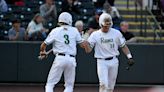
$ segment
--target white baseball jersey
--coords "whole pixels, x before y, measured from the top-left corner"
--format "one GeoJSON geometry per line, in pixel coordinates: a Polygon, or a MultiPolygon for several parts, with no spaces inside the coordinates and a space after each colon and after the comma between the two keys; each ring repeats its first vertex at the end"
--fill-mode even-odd
{"type": "Polygon", "coordinates": [[[102,32],[101,29],[92,33],[88,39],[88,43],[89,42],[91,47],[93,48],[95,45],[95,58],[107,58],[112,57],[120,55],[119,54],[118,48],[121,47],[123,47],[125,45],[126,41],[124,37],[123,36],[120,31],[116,30],[117,29],[110,28],[108,32],[106,33],[102,32]]]}
{"type": "Polygon", "coordinates": [[[52,30],[44,42],[48,45],[52,43],[53,43],[53,52],[54,54],[59,53],[69,54],[72,55],[76,55],[77,51],[76,48],[77,43],[81,43],[82,41],[81,35],[80,34],[76,28],[75,27],[67,26],[60,26],[62,27],[58,27],[52,30]]]}

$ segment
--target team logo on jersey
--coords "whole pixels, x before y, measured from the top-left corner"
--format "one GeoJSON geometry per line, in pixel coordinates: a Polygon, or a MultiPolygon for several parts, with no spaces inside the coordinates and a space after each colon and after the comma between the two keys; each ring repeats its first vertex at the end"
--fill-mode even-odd
{"type": "Polygon", "coordinates": [[[101,39],[101,43],[109,43],[113,42],[113,39],[106,39],[102,37],[101,39]]]}

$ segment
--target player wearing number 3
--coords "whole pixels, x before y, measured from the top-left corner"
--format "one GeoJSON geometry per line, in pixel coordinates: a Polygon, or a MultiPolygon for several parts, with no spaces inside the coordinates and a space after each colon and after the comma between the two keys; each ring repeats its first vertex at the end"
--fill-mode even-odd
{"type": "Polygon", "coordinates": [[[133,65],[134,63],[133,58],[132,60],[132,55],[131,55],[129,50],[125,43],[126,43],[125,39],[119,31],[115,29],[111,28],[113,23],[112,24],[112,19],[110,15],[106,13],[102,13],[99,19],[99,24],[101,28],[97,31],[93,32],[88,39],[88,43],[85,48],[86,52],[90,52],[94,46],[95,52],[95,53],[94,57],[97,58],[97,70],[99,81],[100,86],[99,88],[99,92],[113,92],[115,83],[116,81],[118,70],[119,61],[118,61],[117,57],[119,54],[118,48],[121,47],[123,51],[127,56],[129,60],[128,63],[129,65],[133,65]]]}
{"type": "Polygon", "coordinates": [[[53,90],[54,86],[58,83],[63,73],[64,73],[65,87],[64,92],[73,92],[74,83],[75,79],[75,72],[76,62],[75,58],[76,54],[76,44],[79,43],[82,48],[84,46],[84,42],[83,42],[80,34],[76,28],[71,26],[72,24],[72,17],[69,13],[65,12],[64,12],[59,15],[58,21],[60,25],[60,27],[58,27],[52,30],[48,36],[45,40],[41,45],[40,50],[40,55],[43,56],[45,55],[45,50],[47,45],[52,44],[53,44],[53,52],[56,56],[53,63],[49,73],[45,89],[45,92],[53,92],[53,90]]]}

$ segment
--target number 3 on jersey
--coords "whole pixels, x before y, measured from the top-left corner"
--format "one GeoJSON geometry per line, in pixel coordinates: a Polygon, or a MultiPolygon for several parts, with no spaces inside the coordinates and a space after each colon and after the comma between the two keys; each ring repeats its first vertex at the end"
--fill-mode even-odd
{"type": "Polygon", "coordinates": [[[65,44],[69,44],[69,42],[70,44],[69,37],[66,33],[64,36],[65,42],[64,40],[65,44]]]}

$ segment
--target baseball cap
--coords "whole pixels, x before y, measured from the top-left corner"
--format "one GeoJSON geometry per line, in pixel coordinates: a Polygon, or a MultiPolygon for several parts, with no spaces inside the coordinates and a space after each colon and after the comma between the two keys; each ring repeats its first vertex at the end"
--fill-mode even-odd
{"type": "Polygon", "coordinates": [[[103,13],[103,10],[98,8],[98,9],[95,10],[95,14],[100,15],[103,13]]]}

